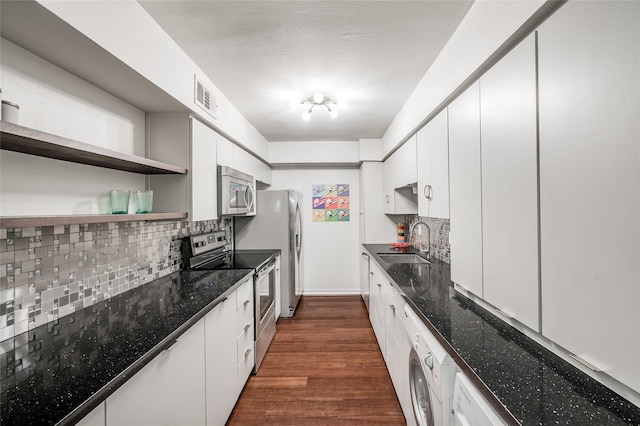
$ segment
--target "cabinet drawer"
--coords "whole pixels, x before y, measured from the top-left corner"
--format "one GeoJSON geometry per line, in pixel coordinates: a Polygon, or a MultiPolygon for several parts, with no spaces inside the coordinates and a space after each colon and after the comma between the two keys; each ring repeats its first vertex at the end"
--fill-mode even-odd
{"type": "Polygon", "coordinates": [[[383,286],[384,299],[387,307],[393,311],[403,323],[406,323],[406,317],[404,313],[404,308],[406,303],[397,287],[387,280],[382,282],[383,286]]]}
{"type": "Polygon", "coordinates": [[[250,348],[245,349],[243,351],[241,354],[242,356],[239,361],[237,370],[238,378],[238,388],[241,392],[253,368],[255,363],[255,353],[253,344],[252,340],[250,348]],[[245,351],[250,350],[245,357],[245,351]]]}
{"type": "Polygon", "coordinates": [[[246,282],[239,287],[236,292],[236,308],[240,309],[242,308],[252,310],[253,308],[253,278],[249,277],[246,282]]]}
{"type": "MultiPolygon", "coordinates": [[[[248,323],[253,323],[254,311],[253,294],[248,298],[243,298],[242,303],[236,312],[236,335],[238,335],[241,329],[248,323]]],[[[240,300],[240,298],[237,299],[240,300]]]]}
{"type": "Polygon", "coordinates": [[[238,309],[236,312],[236,329],[235,331],[236,337],[240,337],[244,335],[250,330],[248,330],[249,326],[253,331],[253,309],[238,309]]]}
{"type": "Polygon", "coordinates": [[[241,365],[243,358],[247,357],[254,358],[253,349],[254,351],[254,328],[252,323],[237,337],[237,363],[241,365]]]}

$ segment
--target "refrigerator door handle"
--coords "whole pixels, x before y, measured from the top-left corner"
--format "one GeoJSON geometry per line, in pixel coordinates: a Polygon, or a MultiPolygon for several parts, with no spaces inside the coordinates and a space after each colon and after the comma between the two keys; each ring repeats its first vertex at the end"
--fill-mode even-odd
{"type": "Polygon", "coordinates": [[[300,212],[299,205],[296,205],[296,219],[295,217],[296,222],[295,227],[297,228],[296,231],[295,237],[296,249],[299,257],[301,252],[302,238],[302,234],[301,217],[300,212]]]}

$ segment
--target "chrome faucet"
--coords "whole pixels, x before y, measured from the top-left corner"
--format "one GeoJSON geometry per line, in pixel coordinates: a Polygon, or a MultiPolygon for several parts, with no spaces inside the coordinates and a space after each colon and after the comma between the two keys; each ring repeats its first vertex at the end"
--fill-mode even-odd
{"type": "Polygon", "coordinates": [[[425,226],[427,230],[427,248],[425,249],[421,248],[419,249],[420,253],[426,253],[426,259],[430,259],[431,244],[430,237],[431,232],[430,228],[426,223],[422,221],[417,222],[411,226],[409,233],[409,240],[412,244],[413,246],[413,232],[416,227],[416,226],[421,225],[421,224],[425,226]]]}

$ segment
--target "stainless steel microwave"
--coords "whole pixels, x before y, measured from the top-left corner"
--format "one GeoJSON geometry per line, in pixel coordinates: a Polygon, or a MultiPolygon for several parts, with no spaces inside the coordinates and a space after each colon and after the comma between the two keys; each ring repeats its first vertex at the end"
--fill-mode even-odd
{"type": "Polygon", "coordinates": [[[246,216],[255,215],[255,181],[253,177],[247,174],[226,166],[217,166],[218,190],[218,212],[219,216],[237,215],[246,216]]]}

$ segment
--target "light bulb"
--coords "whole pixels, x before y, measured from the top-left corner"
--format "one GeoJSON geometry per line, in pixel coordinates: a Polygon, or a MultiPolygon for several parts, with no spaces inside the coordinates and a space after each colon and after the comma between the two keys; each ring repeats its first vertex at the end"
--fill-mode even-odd
{"type": "Polygon", "coordinates": [[[330,115],[332,118],[336,118],[339,114],[338,110],[334,108],[335,109],[330,109],[329,111],[330,115]]]}
{"type": "Polygon", "coordinates": [[[322,93],[318,92],[313,95],[313,99],[314,103],[319,104],[323,103],[324,99],[324,95],[322,93]]]}
{"type": "Polygon", "coordinates": [[[311,116],[310,111],[304,111],[301,116],[304,121],[309,121],[310,117],[311,116]]]}

